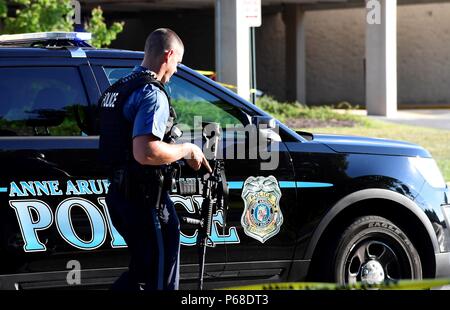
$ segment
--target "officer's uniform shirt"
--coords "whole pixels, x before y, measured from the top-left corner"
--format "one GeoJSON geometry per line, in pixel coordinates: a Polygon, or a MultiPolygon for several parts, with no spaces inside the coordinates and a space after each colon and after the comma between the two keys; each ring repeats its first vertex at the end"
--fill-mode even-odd
{"type": "MultiPolygon", "coordinates": [[[[148,84],[134,91],[125,102],[123,110],[125,118],[129,121],[133,123],[133,129],[132,138],[144,135],[152,134],[153,135],[161,140],[164,138],[167,122],[170,116],[170,111],[168,99],[164,92],[156,86],[151,84],[148,84]]],[[[170,198],[169,194],[167,192],[162,194],[161,201],[162,205],[159,216],[162,222],[169,222],[169,215],[167,209],[167,205],[170,204],[173,208],[173,203],[170,198]]],[[[141,66],[136,66],[133,70],[133,72],[140,72],[148,70],[141,66]]]]}
{"type": "MultiPolygon", "coordinates": [[[[132,93],[124,104],[123,112],[125,117],[128,121],[133,122],[133,129],[132,138],[139,136],[152,134],[161,140],[163,140],[166,128],[166,124],[170,115],[169,104],[166,95],[157,87],[151,84],[147,84],[132,93]]],[[[133,70],[133,72],[140,72],[148,70],[141,66],[136,66],[133,70]]]]}

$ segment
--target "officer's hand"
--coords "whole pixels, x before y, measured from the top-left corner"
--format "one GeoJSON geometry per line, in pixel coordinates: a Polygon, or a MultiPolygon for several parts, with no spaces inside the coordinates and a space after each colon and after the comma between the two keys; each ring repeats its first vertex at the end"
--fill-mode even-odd
{"type": "Polygon", "coordinates": [[[197,145],[189,143],[190,150],[190,154],[186,160],[189,166],[196,171],[200,169],[201,165],[203,164],[208,171],[208,172],[212,172],[212,170],[208,162],[200,148],[197,145]]]}

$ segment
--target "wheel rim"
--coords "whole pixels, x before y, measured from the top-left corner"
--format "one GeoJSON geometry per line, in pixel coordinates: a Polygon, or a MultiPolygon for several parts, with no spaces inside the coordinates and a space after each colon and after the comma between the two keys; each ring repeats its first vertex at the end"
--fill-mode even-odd
{"type": "Polygon", "coordinates": [[[412,258],[409,253],[405,250],[399,242],[384,235],[376,238],[367,236],[355,242],[346,256],[340,272],[345,284],[353,284],[360,281],[364,284],[378,284],[382,283],[386,280],[412,279],[414,274],[412,263],[412,258]]]}

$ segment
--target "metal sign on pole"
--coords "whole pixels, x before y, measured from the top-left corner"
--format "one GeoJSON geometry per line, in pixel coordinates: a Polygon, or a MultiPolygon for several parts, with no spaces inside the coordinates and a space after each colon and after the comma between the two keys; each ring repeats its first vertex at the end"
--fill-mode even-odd
{"type": "Polygon", "coordinates": [[[260,27],[262,24],[262,17],[261,0],[243,0],[244,4],[244,17],[247,23],[250,28],[250,64],[251,68],[250,69],[251,77],[250,81],[251,89],[250,94],[252,103],[256,105],[256,90],[257,86],[256,79],[256,64],[255,41],[255,27],[260,27]]]}
{"type": "Polygon", "coordinates": [[[261,12],[262,11],[261,6],[261,0],[243,0],[243,11],[245,20],[246,20],[249,27],[260,27],[262,23],[261,12]]]}

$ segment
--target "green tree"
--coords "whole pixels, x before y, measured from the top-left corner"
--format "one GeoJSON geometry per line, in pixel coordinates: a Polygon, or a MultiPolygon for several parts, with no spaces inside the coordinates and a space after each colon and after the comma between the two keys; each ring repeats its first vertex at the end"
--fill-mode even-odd
{"type": "Polygon", "coordinates": [[[7,12],[7,8],[6,4],[4,0],[0,0],[0,18],[2,18],[6,17],[7,12]]]}
{"type": "Polygon", "coordinates": [[[18,5],[14,17],[7,16],[4,20],[4,33],[12,34],[15,33],[40,32],[47,31],[69,31],[73,30],[73,23],[66,16],[73,13],[70,1],[52,0],[13,0],[7,2],[10,4],[18,5]]]}
{"type": "Polygon", "coordinates": [[[85,29],[93,34],[93,38],[91,44],[96,47],[108,46],[116,39],[117,35],[123,31],[124,22],[115,22],[108,28],[104,20],[103,13],[100,7],[92,9],[91,15],[91,19],[85,24],[85,29]]]}
{"type": "MultiPolygon", "coordinates": [[[[73,31],[74,27],[74,21],[70,17],[75,15],[70,0],[8,0],[0,0],[0,21],[3,25],[3,29],[2,33],[12,34],[17,33],[41,32],[50,31],[73,31]],[[8,16],[7,4],[18,6],[14,16],[8,16]]],[[[85,25],[85,29],[93,34],[93,38],[91,44],[96,47],[102,47],[109,46],[111,43],[123,29],[124,22],[115,22],[109,27],[106,25],[101,8],[97,7],[91,11],[91,17],[85,25]]]]}

